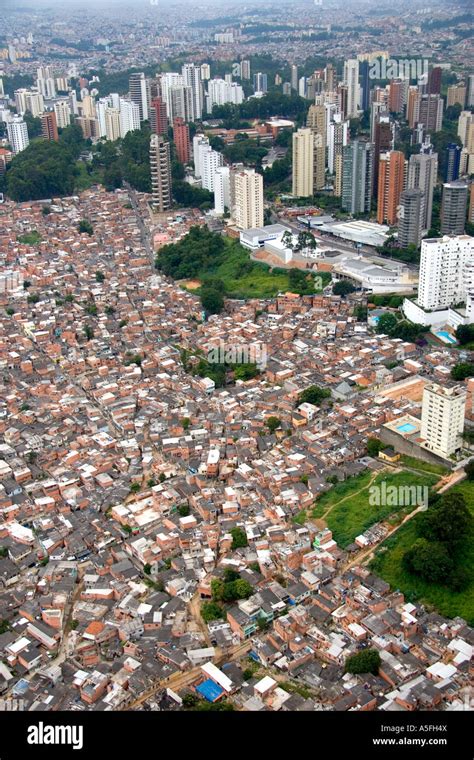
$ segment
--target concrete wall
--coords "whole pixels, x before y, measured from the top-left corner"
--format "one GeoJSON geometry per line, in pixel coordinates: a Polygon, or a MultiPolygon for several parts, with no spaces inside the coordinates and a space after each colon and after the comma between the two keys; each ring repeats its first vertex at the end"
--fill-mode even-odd
{"type": "Polygon", "coordinates": [[[450,469],[454,467],[454,462],[443,458],[432,452],[417,445],[385,427],[381,427],[380,432],[380,438],[383,442],[392,446],[397,452],[405,454],[409,456],[415,457],[423,461],[444,466],[450,469]]]}

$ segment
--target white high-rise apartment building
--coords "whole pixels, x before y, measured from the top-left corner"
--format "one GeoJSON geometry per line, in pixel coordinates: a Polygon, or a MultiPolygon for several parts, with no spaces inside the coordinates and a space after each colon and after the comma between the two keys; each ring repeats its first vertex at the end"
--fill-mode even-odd
{"type": "Polygon", "coordinates": [[[225,213],[225,208],[230,208],[230,169],[226,166],[221,166],[216,169],[214,180],[214,205],[215,213],[220,215],[225,213]]]}
{"type": "Polygon", "coordinates": [[[349,118],[357,117],[359,108],[359,61],[356,59],[349,59],[344,62],[344,66],[343,82],[347,87],[347,111],[346,116],[349,118]]]}
{"type": "Polygon", "coordinates": [[[98,133],[99,137],[106,137],[106,111],[109,106],[109,102],[107,98],[100,98],[96,103],[96,110],[98,125],[98,133]]]}
{"type": "Polygon", "coordinates": [[[27,148],[29,144],[29,139],[27,126],[22,117],[15,116],[11,122],[7,123],[7,130],[8,140],[11,146],[13,154],[17,154],[27,148]]]}
{"type": "Polygon", "coordinates": [[[469,133],[469,129],[470,125],[474,123],[474,115],[469,111],[462,111],[459,116],[458,123],[458,127],[457,134],[461,141],[464,147],[467,145],[469,133]]]}
{"type": "Polygon", "coordinates": [[[307,197],[313,195],[314,159],[314,136],[313,131],[309,128],[300,128],[297,132],[293,134],[293,145],[292,143],[293,156],[292,194],[296,197],[307,197]]]}
{"type": "Polygon", "coordinates": [[[184,84],[192,88],[192,94],[193,112],[191,118],[192,121],[197,120],[201,120],[203,109],[203,88],[201,78],[201,67],[192,63],[182,65],[182,72],[184,84]]]}
{"type": "Polygon", "coordinates": [[[171,123],[177,118],[181,118],[187,123],[193,120],[193,110],[192,87],[185,85],[177,85],[170,87],[167,94],[169,103],[168,115],[171,123]]]}
{"type": "Polygon", "coordinates": [[[208,81],[208,93],[206,99],[206,109],[208,113],[211,113],[213,105],[223,105],[227,103],[238,104],[242,103],[244,99],[244,94],[242,86],[234,82],[228,82],[222,79],[213,79],[208,81]]]}
{"type": "Polygon", "coordinates": [[[168,119],[172,122],[171,113],[171,95],[170,91],[172,87],[180,86],[184,86],[184,79],[183,75],[176,72],[166,72],[161,75],[161,86],[162,98],[166,105],[168,119]]]}
{"type": "Polygon", "coordinates": [[[137,103],[121,98],[119,107],[120,115],[120,135],[123,139],[128,132],[140,129],[140,110],[137,103]]]}
{"type": "Polygon", "coordinates": [[[418,294],[418,304],[425,310],[443,309],[465,300],[465,266],[474,259],[474,238],[467,235],[458,235],[423,240],[421,246],[421,253],[418,294]]]}
{"type": "Polygon", "coordinates": [[[342,156],[343,147],[348,144],[349,134],[349,122],[342,119],[342,115],[339,113],[334,113],[334,114],[328,128],[327,136],[328,158],[328,170],[331,175],[335,173],[336,156],[342,156]]]}
{"type": "Polygon", "coordinates": [[[425,386],[423,393],[421,427],[420,433],[426,447],[444,457],[449,457],[461,447],[464,424],[466,397],[466,390],[461,386],[445,387],[434,383],[425,386]]]}
{"type": "Polygon", "coordinates": [[[196,178],[200,178],[202,176],[203,166],[202,167],[203,159],[203,153],[209,149],[209,140],[203,133],[199,133],[194,136],[193,141],[194,174],[196,178]]]}
{"type": "Polygon", "coordinates": [[[216,171],[223,163],[223,157],[221,153],[214,150],[210,147],[202,153],[202,187],[212,192],[214,191],[214,180],[216,171]]]}
{"type": "Polygon", "coordinates": [[[129,82],[129,87],[131,100],[138,105],[140,114],[140,120],[143,121],[149,118],[149,88],[144,72],[135,72],[130,75],[129,82]]]}
{"type": "Polygon", "coordinates": [[[236,169],[231,171],[231,179],[230,183],[231,191],[231,198],[232,216],[236,226],[243,230],[263,226],[264,220],[263,181],[263,177],[253,169],[236,169]]]}
{"type": "Polygon", "coordinates": [[[438,157],[436,153],[426,154],[423,153],[411,155],[408,164],[408,172],[407,189],[420,189],[423,194],[423,207],[422,230],[426,231],[430,229],[431,225],[434,188],[436,184],[438,165],[438,157]]]}
{"type": "Polygon", "coordinates": [[[54,102],[54,111],[56,115],[57,124],[58,128],[64,128],[70,125],[71,119],[71,109],[69,103],[69,99],[65,99],[54,102]]]}
{"type": "Polygon", "coordinates": [[[23,88],[15,91],[14,95],[18,115],[22,115],[28,110],[34,118],[40,115],[44,112],[44,99],[42,94],[38,92],[32,91],[23,88]]]}
{"type": "Polygon", "coordinates": [[[50,66],[37,68],[37,87],[40,93],[46,98],[52,98],[56,97],[56,90],[54,74],[50,66]]]}

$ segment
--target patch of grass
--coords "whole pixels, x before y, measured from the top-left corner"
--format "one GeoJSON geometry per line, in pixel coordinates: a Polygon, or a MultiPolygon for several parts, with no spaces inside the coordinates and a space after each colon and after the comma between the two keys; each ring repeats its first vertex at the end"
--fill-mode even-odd
{"type": "MultiPolygon", "coordinates": [[[[452,618],[459,615],[467,621],[470,626],[474,625],[474,535],[467,541],[462,562],[464,568],[471,576],[471,583],[462,592],[455,592],[444,586],[429,583],[405,571],[402,564],[403,555],[410,549],[417,538],[417,522],[421,517],[417,515],[382,544],[370,566],[371,570],[384,579],[394,589],[398,589],[403,592],[408,601],[417,601],[435,609],[441,614],[447,617],[452,618]]],[[[461,493],[474,515],[474,482],[464,481],[448,490],[448,493],[461,493]]]]}
{"type": "Polygon", "coordinates": [[[36,245],[41,241],[41,237],[39,233],[35,230],[30,232],[23,235],[18,236],[18,240],[21,244],[32,245],[36,245]]]}
{"type": "Polygon", "coordinates": [[[307,518],[307,513],[304,509],[301,511],[296,515],[292,518],[292,522],[298,524],[298,525],[302,525],[306,522],[307,518]]]}
{"type": "Polygon", "coordinates": [[[289,681],[279,682],[279,687],[286,691],[290,693],[294,693],[299,694],[302,698],[306,699],[310,699],[313,695],[312,691],[308,687],[289,681]]]}
{"type": "Polygon", "coordinates": [[[90,173],[88,173],[86,164],[82,161],[78,161],[76,164],[77,173],[75,183],[75,192],[81,192],[89,188],[94,185],[99,184],[104,180],[101,172],[96,170],[90,173]]]}
{"type": "MultiPolygon", "coordinates": [[[[321,497],[313,511],[313,517],[322,518],[327,510],[332,509],[324,518],[333,534],[334,539],[343,548],[353,542],[356,536],[363,533],[374,524],[406,508],[404,504],[397,506],[390,504],[376,506],[370,503],[370,484],[374,474],[369,471],[336,486],[321,497]]],[[[438,480],[438,476],[428,473],[424,475],[406,471],[398,472],[384,472],[378,474],[372,482],[372,486],[381,486],[382,482],[386,482],[387,490],[391,486],[432,486],[438,480]]],[[[409,511],[415,508],[410,506],[409,511]]]]}
{"type": "Polygon", "coordinates": [[[448,468],[444,467],[443,465],[422,461],[404,454],[402,454],[399,461],[408,467],[409,467],[426,472],[436,474],[443,476],[449,472],[448,468]]]}

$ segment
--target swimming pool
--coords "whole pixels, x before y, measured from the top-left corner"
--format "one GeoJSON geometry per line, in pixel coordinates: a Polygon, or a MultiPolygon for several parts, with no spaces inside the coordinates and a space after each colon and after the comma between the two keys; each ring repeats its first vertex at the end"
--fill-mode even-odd
{"type": "Polygon", "coordinates": [[[456,341],[451,334],[446,331],[438,331],[437,333],[436,331],[436,336],[443,340],[444,342],[453,344],[457,342],[456,341]]]}
{"type": "Polygon", "coordinates": [[[403,433],[408,433],[412,432],[416,430],[416,426],[413,424],[408,422],[401,425],[397,426],[397,430],[403,433]]]}

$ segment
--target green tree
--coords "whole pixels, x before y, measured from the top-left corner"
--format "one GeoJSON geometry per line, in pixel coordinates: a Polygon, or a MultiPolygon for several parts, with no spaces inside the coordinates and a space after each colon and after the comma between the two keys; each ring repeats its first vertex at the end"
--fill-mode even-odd
{"type": "Polygon", "coordinates": [[[314,405],[319,405],[325,398],[330,398],[331,394],[330,389],[322,388],[316,385],[312,385],[307,388],[299,394],[297,405],[304,403],[310,403],[314,405]]]}
{"type": "Polygon", "coordinates": [[[93,232],[93,228],[90,222],[91,221],[85,220],[87,219],[83,219],[79,222],[78,227],[78,231],[81,233],[85,233],[89,235],[90,236],[92,236],[93,232]]]}
{"type": "Polygon", "coordinates": [[[372,437],[367,440],[367,451],[369,455],[373,457],[377,457],[380,451],[383,447],[382,443],[378,438],[372,437]]]}
{"type": "Polygon", "coordinates": [[[210,602],[204,602],[201,607],[201,615],[204,621],[207,622],[224,618],[225,614],[222,606],[214,602],[208,601],[210,602]]]}
{"type": "Polygon", "coordinates": [[[274,433],[276,429],[280,427],[281,425],[281,421],[278,417],[274,416],[270,416],[266,421],[266,425],[269,429],[271,433],[274,433]]]}
{"type": "Polygon", "coordinates": [[[451,377],[455,380],[462,381],[470,377],[474,376],[474,363],[466,362],[462,362],[455,365],[451,370],[451,377]]]}
{"type": "Polygon", "coordinates": [[[232,550],[239,548],[247,546],[248,542],[246,534],[244,530],[240,527],[232,528],[230,532],[232,536],[232,550]]]}
{"type": "Polygon", "coordinates": [[[473,519],[470,511],[462,494],[447,492],[421,517],[419,529],[419,535],[431,541],[439,542],[446,546],[451,555],[465,540],[471,533],[473,526],[473,519]]]}
{"type": "Polygon", "coordinates": [[[149,563],[145,563],[147,564],[144,564],[143,570],[145,574],[150,575],[151,571],[151,566],[149,563]]]}
{"type": "Polygon", "coordinates": [[[210,314],[217,314],[221,312],[224,306],[224,298],[222,292],[209,287],[201,289],[201,299],[202,305],[206,312],[210,314]]]}
{"type": "Polygon", "coordinates": [[[97,282],[102,283],[105,279],[105,275],[102,271],[98,270],[97,272],[96,270],[95,277],[97,282]]]}
{"type": "Polygon", "coordinates": [[[138,493],[141,489],[141,485],[139,482],[135,481],[134,483],[133,481],[130,487],[130,492],[134,494],[138,493]]]}
{"type": "Polygon", "coordinates": [[[355,291],[356,289],[352,283],[347,280],[343,279],[336,282],[333,286],[333,295],[339,295],[343,297],[355,291]]]}
{"type": "Polygon", "coordinates": [[[346,659],[344,669],[346,673],[361,674],[370,673],[374,675],[378,674],[381,663],[380,653],[374,649],[367,649],[350,656],[346,659]]]}
{"type": "Polygon", "coordinates": [[[445,583],[452,573],[453,567],[453,562],[445,546],[439,542],[429,541],[424,538],[420,538],[415,541],[413,545],[403,556],[402,563],[405,570],[417,576],[430,583],[445,583]]]}

